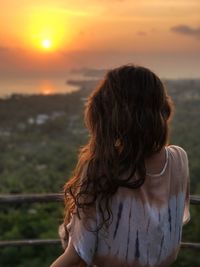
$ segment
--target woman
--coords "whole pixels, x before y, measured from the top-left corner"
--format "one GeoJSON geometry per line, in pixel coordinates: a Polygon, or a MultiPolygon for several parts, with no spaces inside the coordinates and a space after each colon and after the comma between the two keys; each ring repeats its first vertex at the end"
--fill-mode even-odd
{"type": "Polygon", "coordinates": [[[131,267],[149,266],[154,267],[169,267],[176,258],[179,250],[182,232],[182,225],[190,221],[189,202],[189,172],[187,155],[183,148],[175,145],[169,145],[168,125],[172,114],[172,102],[166,91],[162,82],[151,70],[141,66],[126,65],[108,71],[105,77],[87,99],[84,116],[85,123],[90,135],[89,141],[80,151],[78,163],[74,171],[73,176],[64,186],[66,212],[63,227],[60,227],[60,233],[65,251],[50,267],[56,267],[81,266],[116,267],[120,266],[131,267]]]}

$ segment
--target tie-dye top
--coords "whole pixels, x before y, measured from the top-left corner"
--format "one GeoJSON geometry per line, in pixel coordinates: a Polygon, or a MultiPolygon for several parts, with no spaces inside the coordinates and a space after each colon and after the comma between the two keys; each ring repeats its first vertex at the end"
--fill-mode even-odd
{"type": "Polygon", "coordinates": [[[166,155],[166,161],[162,172],[158,174],[147,174],[144,184],[139,189],[130,189],[120,187],[111,200],[111,209],[113,214],[113,218],[112,222],[108,228],[102,228],[98,231],[91,231],[91,225],[93,230],[97,227],[100,221],[100,215],[97,209],[97,205],[91,218],[82,217],[80,220],[77,215],[73,215],[71,220],[67,227],[69,234],[69,240],[73,245],[80,257],[86,262],[88,266],[103,267],[122,267],[169,267],[177,257],[180,248],[180,244],[182,233],[182,226],[190,220],[189,201],[189,192],[190,190],[188,160],[186,152],[179,146],[172,145],[165,147],[166,155]],[[87,226],[89,222],[90,227],[87,226]]]}

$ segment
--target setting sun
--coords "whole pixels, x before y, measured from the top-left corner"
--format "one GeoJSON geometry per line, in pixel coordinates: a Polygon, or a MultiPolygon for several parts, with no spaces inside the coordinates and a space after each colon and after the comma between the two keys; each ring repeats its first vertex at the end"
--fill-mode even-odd
{"type": "Polygon", "coordinates": [[[37,51],[55,52],[63,47],[69,47],[72,40],[72,35],[70,29],[70,19],[69,15],[64,14],[59,10],[45,7],[37,8],[36,7],[31,10],[32,11],[27,21],[27,28],[28,30],[26,34],[27,38],[26,39],[28,42],[27,46],[37,49],[37,51]],[[66,26],[66,19],[68,20],[66,26]]]}
{"type": "Polygon", "coordinates": [[[48,39],[46,39],[42,41],[42,47],[45,49],[50,49],[52,46],[52,41],[48,39]]]}

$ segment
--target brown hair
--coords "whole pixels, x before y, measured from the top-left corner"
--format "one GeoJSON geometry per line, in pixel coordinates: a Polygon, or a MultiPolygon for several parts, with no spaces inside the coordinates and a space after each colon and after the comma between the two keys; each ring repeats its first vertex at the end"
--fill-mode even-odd
{"type": "Polygon", "coordinates": [[[117,191],[118,187],[138,188],[144,183],[146,174],[145,163],[145,158],[149,157],[153,154],[160,151],[168,142],[168,123],[172,110],[172,104],[171,99],[167,94],[163,84],[156,74],[147,68],[141,66],[131,65],[125,65],[110,70],[106,74],[104,78],[101,82],[89,96],[85,104],[84,119],[85,124],[89,132],[89,140],[87,144],[80,149],[78,162],[71,178],[64,186],[65,200],[65,225],[69,222],[71,214],[76,211],[92,206],[98,197],[98,204],[103,224],[109,221],[112,213],[109,207],[109,201],[112,195],[117,191]],[[130,169],[130,174],[126,179],[122,179],[122,174],[126,173],[130,169]],[[134,175],[137,170],[139,179],[134,179],[134,175]]]}

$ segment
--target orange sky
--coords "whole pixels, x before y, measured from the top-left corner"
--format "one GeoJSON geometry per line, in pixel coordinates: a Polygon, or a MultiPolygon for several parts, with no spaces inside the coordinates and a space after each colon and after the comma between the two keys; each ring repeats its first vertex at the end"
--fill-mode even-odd
{"type": "Polygon", "coordinates": [[[111,67],[115,65],[132,62],[149,66],[163,76],[170,77],[200,77],[199,71],[200,67],[200,0],[139,0],[82,0],[64,1],[60,0],[42,1],[9,0],[0,2],[0,75],[22,75],[26,74],[35,75],[39,73],[54,74],[64,73],[68,68],[89,67],[111,67]],[[49,42],[51,47],[45,50],[41,45],[45,42],[49,42]]]}

